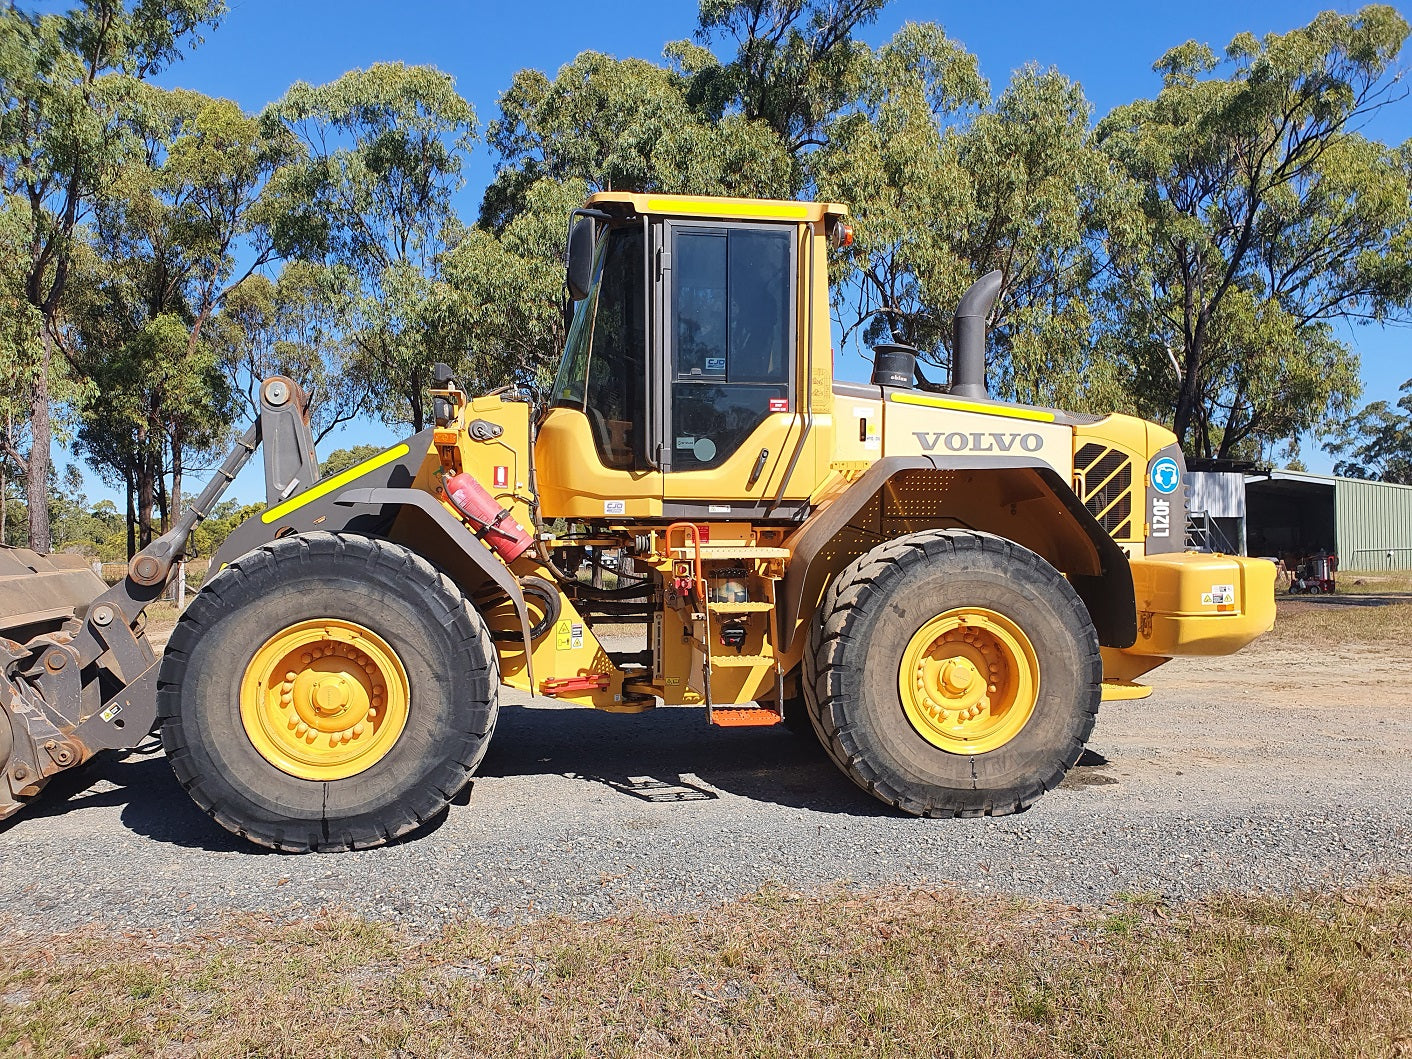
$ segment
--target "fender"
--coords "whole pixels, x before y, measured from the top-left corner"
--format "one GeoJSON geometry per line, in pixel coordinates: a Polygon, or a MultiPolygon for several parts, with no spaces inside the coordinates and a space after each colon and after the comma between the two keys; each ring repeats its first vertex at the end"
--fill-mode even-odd
{"type": "Polygon", "coordinates": [[[442,567],[463,590],[483,577],[493,582],[514,604],[520,623],[530,680],[533,681],[530,624],[523,593],[511,571],[431,494],[411,486],[432,444],[433,429],[428,429],[340,474],[317,483],[241,523],[211,559],[212,568],[218,570],[238,556],[288,534],[318,530],[357,533],[402,544],[442,567]],[[409,540],[393,530],[399,516],[410,511],[430,522],[435,539],[409,540]]]}
{"type": "MultiPolygon", "coordinates": [[[[1065,574],[1089,610],[1102,646],[1129,648],[1138,638],[1132,574],[1126,553],[1099,524],[1056,470],[1040,459],[1018,455],[989,456],[958,453],[927,456],[895,456],[878,459],[840,495],[810,517],[786,543],[792,554],[781,587],[781,650],[788,650],[795,639],[811,569],[817,574],[821,555],[837,537],[889,484],[919,471],[985,472],[987,483],[1008,481],[1031,498],[1059,504],[1063,513],[1045,526],[1056,536],[1060,554],[1046,557],[1065,574]]],[[[913,530],[939,525],[946,516],[929,516],[915,520],[913,530]]],[[[997,532],[994,527],[981,524],[972,528],[997,532]]]]}

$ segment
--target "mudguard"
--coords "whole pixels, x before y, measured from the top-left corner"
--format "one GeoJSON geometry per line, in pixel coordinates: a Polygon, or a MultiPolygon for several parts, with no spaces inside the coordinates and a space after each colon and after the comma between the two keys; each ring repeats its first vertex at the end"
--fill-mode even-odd
{"type": "Polygon", "coordinates": [[[428,429],[343,472],[322,480],[243,522],[212,557],[212,569],[217,571],[244,553],[286,535],[316,530],[355,533],[388,540],[411,549],[443,569],[468,594],[478,581],[492,581],[513,603],[520,621],[526,657],[531,657],[530,624],[523,593],[511,571],[431,494],[411,486],[432,448],[433,429],[428,429]]]}
{"type": "MultiPolygon", "coordinates": [[[[1060,504],[1069,521],[1048,527],[1060,537],[1065,557],[1047,556],[1067,577],[1088,608],[1102,645],[1124,649],[1136,643],[1137,628],[1132,571],[1125,552],[1103,529],[1060,475],[1051,466],[1033,457],[964,455],[887,456],[874,462],[843,493],[813,514],[785,544],[792,552],[780,592],[781,648],[787,651],[796,637],[811,567],[817,567],[828,546],[892,480],[913,472],[952,471],[984,471],[990,479],[1006,472],[1024,479],[1026,490],[1060,504]]],[[[1007,534],[988,524],[973,524],[969,528],[1007,534]]],[[[929,528],[925,518],[917,520],[914,529],[929,528]]]]}

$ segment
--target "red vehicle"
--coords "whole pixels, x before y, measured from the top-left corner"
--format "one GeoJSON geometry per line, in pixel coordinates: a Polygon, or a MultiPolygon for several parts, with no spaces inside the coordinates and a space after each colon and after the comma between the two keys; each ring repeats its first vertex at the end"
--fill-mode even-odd
{"type": "Polygon", "coordinates": [[[1300,594],[1333,593],[1335,589],[1335,576],[1338,564],[1337,555],[1317,555],[1303,558],[1296,565],[1289,589],[1290,593],[1300,594]]]}

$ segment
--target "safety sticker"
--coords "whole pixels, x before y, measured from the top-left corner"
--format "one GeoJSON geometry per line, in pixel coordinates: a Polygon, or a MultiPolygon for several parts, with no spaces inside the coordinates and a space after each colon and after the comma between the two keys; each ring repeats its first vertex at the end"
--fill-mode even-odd
{"type": "Polygon", "coordinates": [[[772,413],[788,411],[788,398],[769,398],[769,411],[772,413]]]}
{"type": "Polygon", "coordinates": [[[119,703],[114,703],[103,710],[100,714],[101,719],[106,722],[110,722],[122,712],[123,706],[119,703]]]}
{"type": "Polygon", "coordinates": [[[557,623],[556,628],[556,650],[562,651],[570,649],[572,630],[572,623],[566,619],[557,623]]]}
{"type": "Polygon", "coordinates": [[[625,515],[626,501],[621,498],[616,500],[604,500],[604,515],[625,515]]]}
{"type": "Polygon", "coordinates": [[[571,649],[577,650],[582,648],[584,644],[583,633],[583,625],[579,623],[573,623],[571,627],[570,642],[571,649]]]}
{"type": "Polygon", "coordinates": [[[1234,585],[1213,585],[1211,590],[1202,594],[1202,604],[1207,605],[1233,605],[1235,601],[1234,585]]]}

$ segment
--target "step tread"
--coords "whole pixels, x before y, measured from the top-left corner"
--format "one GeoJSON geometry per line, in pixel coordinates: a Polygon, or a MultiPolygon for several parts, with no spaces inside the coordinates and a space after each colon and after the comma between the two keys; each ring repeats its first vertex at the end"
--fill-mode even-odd
{"type": "MultiPolygon", "coordinates": [[[[725,545],[703,545],[700,550],[701,559],[706,560],[736,558],[766,559],[771,558],[787,558],[792,553],[787,549],[774,547],[725,545]]],[[[673,547],[672,552],[675,559],[693,559],[696,555],[696,549],[689,547],[673,547]]]]}
{"type": "Polygon", "coordinates": [[[742,654],[738,655],[733,654],[729,655],[710,655],[710,662],[714,667],[725,668],[761,668],[769,666],[774,666],[777,660],[774,656],[742,654]]]}

